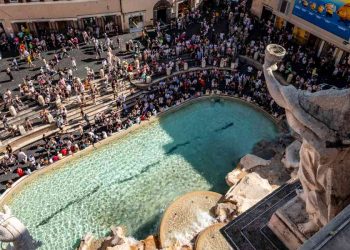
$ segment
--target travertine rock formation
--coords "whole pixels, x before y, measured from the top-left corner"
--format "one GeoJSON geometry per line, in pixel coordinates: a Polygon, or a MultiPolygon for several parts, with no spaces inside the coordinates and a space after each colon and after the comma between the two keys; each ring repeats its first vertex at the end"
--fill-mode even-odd
{"type": "Polygon", "coordinates": [[[255,155],[251,154],[247,154],[240,160],[239,165],[241,168],[247,171],[251,170],[258,166],[266,166],[270,164],[271,162],[270,160],[266,160],[259,157],[255,155]]]}
{"type": "Polygon", "coordinates": [[[258,173],[253,172],[248,174],[242,178],[240,182],[235,186],[231,187],[229,191],[225,194],[225,201],[231,201],[232,203],[236,203],[238,213],[241,213],[253,206],[259,201],[272,192],[273,188],[266,179],[264,179],[257,174],[258,173]]]}
{"type": "Polygon", "coordinates": [[[17,218],[13,216],[9,207],[4,205],[4,213],[0,212],[0,242],[8,242],[13,244],[13,247],[10,246],[6,249],[11,250],[32,250],[36,249],[34,241],[24,224],[20,222],[17,218]]]}
{"type": "Polygon", "coordinates": [[[301,146],[301,144],[300,142],[296,140],[286,148],[285,153],[285,155],[281,161],[287,169],[298,169],[299,167],[300,158],[299,154],[301,146]]]}

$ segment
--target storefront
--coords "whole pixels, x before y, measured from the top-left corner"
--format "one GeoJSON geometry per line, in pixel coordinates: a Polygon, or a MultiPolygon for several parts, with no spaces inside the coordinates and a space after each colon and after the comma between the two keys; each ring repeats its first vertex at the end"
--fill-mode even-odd
{"type": "Polygon", "coordinates": [[[108,33],[111,33],[123,31],[122,30],[121,16],[113,15],[109,15],[101,17],[104,25],[104,31],[108,33]]]}
{"type": "Polygon", "coordinates": [[[130,13],[126,14],[126,19],[128,23],[127,23],[129,30],[130,33],[142,31],[144,27],[145,17],[145,13],[143,12],[136,12],[134,13],[130,13]]]}
{"type": "Polygon", "coordinates": [[[176,13],[178,17],[186,15],[187,13],[191,11],[191,2],[189,0],[185,0],[183,1],[178,1],[176,4],[177,8],[176,6],[177,13],[176,13]]]}
{"type": "Polygon", "coordinates": [[[47,21],[43,21],[41,22],[35,22],[36,30],[37,34],[40,35],[44,35],[49,33],[51,29],[50,24],[51,23],[47,21]]]}
{"type": "Polygon", "coordinates": [[[6,40],[7,42],[6,36],[7,38],[3,24],[0,21],[0,59],[1,61],[2,57],[1,51],[5,51],[6,49],[7,44],[6,40]]]}
{"type": "Polygon", "coordinates": [[[267,20],[271,20],[274,16],[273,14],[273,10],[270,6],[264,5],[263,5],[261,17],[261,19],[267,21],[267,20]]]}
{"type": "Polygon", "coordinates": [[[286,26],[286,21],[281,17],[276,16],[275,21],[275,26],[277,29],[281,29],[286,26]]]}
{"type": "Polygon", "coordinates": [[[98,25],[97,21],[97,17],[93,16],[89,17],[84,17],[79,19],[80,27],[81,28],[85,30],[86,30],[90,28],[96,27],[98,25]]]}
{"type": "Polygon", "coordinates": [[[5,30],[3,25],[0,21],[0,37],[4,35],[5,35],[5,30]]]}
{"type": "Polygon", "coordinates": [[[297,43],[304,44],[305,44],[309,37],[310,33],[308,32],[307,31],[295,26],[293,30],[293,37],[299,42],[297,43]]]}
{"type": "Polygon", "coordinates": [[[29,25],[26,23],[28,22],[14,21],[12,24],[13,31],[16,33],[27,33],[32,32],[29,29],[29,25]]]}
{"type": "Polygon", "coordinates": [[[153,9],[153,18],[154,22],[161,22],[161,24],[166,24],[170,22],[171,18],[171,4],[166,0],[160,0],[160,1],[156,3],[153,9]]]}
{"type": "Polygon", "coordinates": [[[89,16],[82,16],[78,17],[78,25],[80,29],[84,29],[85,30],[90,29],[91,31],[95,29],[97,27],[99,27],[101,31],[106,32],[108,33],[122,30],[122,26],[120,13],[108,13],[104,14],[89,16]]]}

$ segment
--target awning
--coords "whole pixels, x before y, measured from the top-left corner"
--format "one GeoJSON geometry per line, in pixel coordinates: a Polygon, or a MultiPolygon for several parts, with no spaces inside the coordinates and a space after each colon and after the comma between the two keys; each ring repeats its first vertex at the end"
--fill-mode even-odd
{"type": "Polygon", "coordinates": [[[26,23],[43,22],[47,22],[64,21],[77,21],[78,19],[73,17],[71,18],[65,18],[49,19],[33,19],[27,20],[29,19],[17,20],[12,20],[11,23],[21,23],[25,22],[26,23]]]}
{"type": "Polygon", "coordinates": [[[87,18],[98,17],[108,16],[121,15],[121,12],[114,12],[110,13],[103,13],[97,14],[87,15],[83,15],[77,16],[77,19],[87,18]]]}

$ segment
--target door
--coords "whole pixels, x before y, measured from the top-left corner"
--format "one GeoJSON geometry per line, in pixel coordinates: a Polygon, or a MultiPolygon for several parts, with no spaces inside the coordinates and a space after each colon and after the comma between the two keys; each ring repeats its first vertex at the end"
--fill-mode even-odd
{"type": "Polygon", "coordinates": [[[159,9],[157,12],[157,21],[161,22],[162,25],[163,23],[163,25],[167,23],[167,12],[166,8],[162,9],[159,9]]]}

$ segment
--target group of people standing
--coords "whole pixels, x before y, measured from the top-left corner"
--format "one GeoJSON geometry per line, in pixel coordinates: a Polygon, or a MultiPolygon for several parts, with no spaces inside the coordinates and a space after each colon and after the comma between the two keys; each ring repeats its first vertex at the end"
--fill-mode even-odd
{"type": "MultiPolygon", "coordinates": [[[[45,166],[79,150],[83,149],[113,134],[143,121],[173,106],[195,97],[214,92],[238,97],[257,104],[275,116],[279,116],[284,113],[273,100],[266,89],[263,75],[261,71],[243,63],[240,57],[245,56],[259,63],[263,62],[265,46],[270,43],[279,43],[287,49],[287,55],[277,70],[285,77],[286,81],[302,89],[313,91],[321,90],[319,84],[321,78],[331,81],[341,80],[346,88],[350,82],[350,60],[348,56],[335,67],[332,48],[320,58],[308,47],[298,45],[286,28],[276,29],[270,20],[260,21],[253,17],[247,9],[245,0],[213,11],[193,11],[179,19],[166,29],[157,26],[155,34],[150,34],[144,31],[140,43],[132,40],[127,42],[126,50],[133,55],[128,59],[122,58],[113,52],[113,46],[121,47],[121,41],[105,34],[100,38],[94,34],[85,31],[80,34],[73,33],[51,37],[51,43],[34,43],[37,49],[55,48],[56,52],[51,60],[47,61],[39,53],[37,58],[45,64],[36,77],[26,77],[20,87],[21,96],[47,106],[40,115],[43,121],[50,123],[54,117],[58,128],[62,128],[69,123],[68,112],[63,102],[75,101],[81,110],[83,121],[76,131],[68,134],[57,134],[49,138],[45,137],[39,144],[39,149],[33,156],[35,160],[29,163],[18,160],[18,155],[10,151],[2,161],[3,169],[12,169],[7,166],[20,166],[24,170],[45,166]],[[75,58],[70,56],[70,50],[79,49],[81,42],[94,47],[96,60],[101,60],[101,67],[96,77],[94,69],[87,68],[85,81],[73,74],[78,66],[75,58]],[[168,75],[166,79],[148,88],[148,92],[130,104],[126,104],[125,82],[139,78],[145,81],[149,75],[154,79],[168,75]],[[112,111],[98,113],[92,122],[83,108],[89,98],[95,105],[97,97],[112,92],[115,102],[112,111]],[[64,56],[71,59],[71,67],[57,70],[57,66],[64,56]],[[187,32],[186,28],[197,26],[199,31],[187,32]],[[187,73],[187,68],[195,65],[198,69],[187,73]],[[174,76],[170,74],[182,71],[174,76]],[[207,66],[214,66],[213,70],[207,66]]],[[[10,90],[5,93],[9,105],[17,102],[17,106],[21,106],[21,99],[13,95],[10,90]]],[[[13,61],[13,70],[18,69],[18,63],[13,61]]],[[[26,121],[27,130],[32,128],[30,121],[26,121]]],[[[11,68],[7,73],[12,81],[11,68]]]]}

